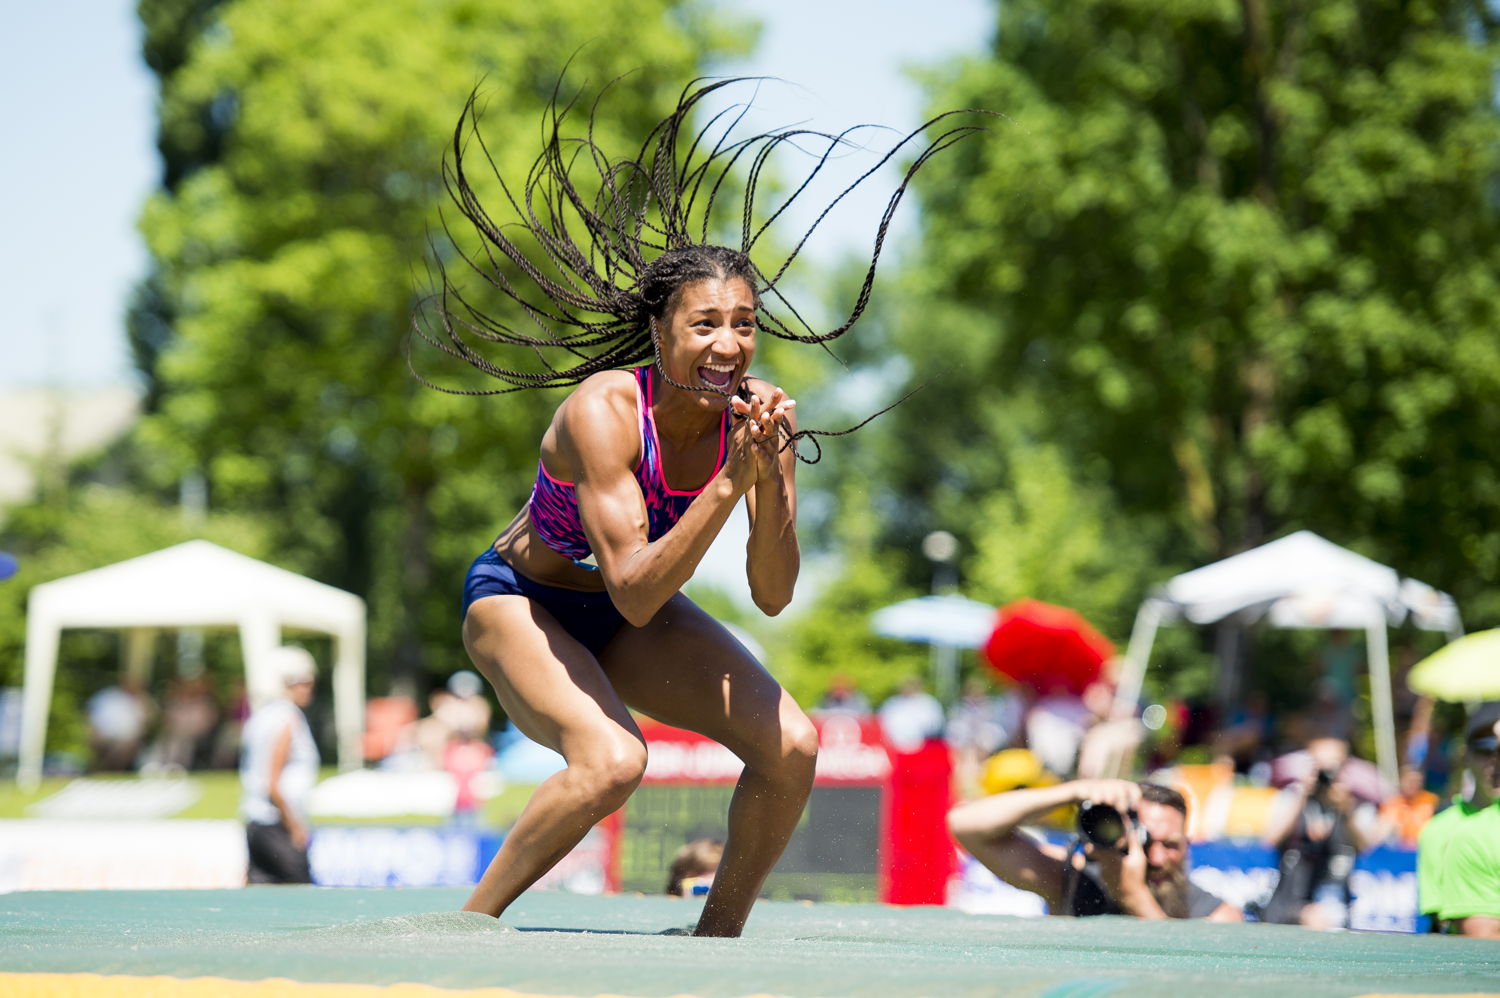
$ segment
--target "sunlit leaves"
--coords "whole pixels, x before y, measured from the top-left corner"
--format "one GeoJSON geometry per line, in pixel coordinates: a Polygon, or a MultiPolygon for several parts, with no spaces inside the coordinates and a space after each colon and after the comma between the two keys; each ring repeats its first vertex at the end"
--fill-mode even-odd
{"type": "Polygon", "coordinates": [[[909,303],[895,338],[917,381],[943,371],[944,399],[910,402],[913,418],[882,427],[896,508],[925,516],[889,524],[889,536],[905,542],[939,525],[962,534],[985,556],[967,568],[974,576],[1072,597],[1124,616],[1146,586],[1107,588],[1078,547],[1107,552],[1146,577],[1229,553],[1296,527],[1311,527],[1458,594],[1468,619],[1500,619],[1500,583],[1494,553],[1500,533],[1500,254],[1500,117],[1496,111],[1497,50],[1467,4],[1148,4],[1110,0],[1064,5],[1017,0],[1000,5],[995,53],[954,71],[931,105],[988,107],[1007,115],[982,141],[930,166],[919,183],[927,239],[906,286],[909,303]],[[1083,522],[1071,538],[1047,524],[1066,510],[1083,522]],[[1246,13],[1264,10],[1265,23],[1246,24],[1246,13]],[[998,404],[1001,419],[975,417],[998,404]],[[933,474],[930,458],[955,464],[933,474]],[[1051,563],[1028,552],[1056,549],[1051,563]]]}

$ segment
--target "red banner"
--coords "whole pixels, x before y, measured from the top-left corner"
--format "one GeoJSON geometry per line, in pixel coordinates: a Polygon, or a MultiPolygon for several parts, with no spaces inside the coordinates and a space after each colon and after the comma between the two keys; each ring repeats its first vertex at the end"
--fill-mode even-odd
{"type": "MultiPolygon", "coordinates": [[[[648,762],[642,783],[735,783],[743,767],[741,760],[725,747],[703,735],[641,718],[639,724],[648,746],[648,762]]],[[[882,785],[889,775],[891,766],[878,723],[873,719],[834,715],[813,720],[819,731],[820,747],[815,779],[817,785],[882,785]]]]}
{"type": "Polygon", "coordinates": [[[883,902],[902,905],[945,904],[948,881],[956,866],[956,852],[946,826],[946,815],[952,804],[952,765],[949,747],[944,741],[932,739],[914,753],[891,753],[892,775],[884,796],[880,898],[883,902]]]}

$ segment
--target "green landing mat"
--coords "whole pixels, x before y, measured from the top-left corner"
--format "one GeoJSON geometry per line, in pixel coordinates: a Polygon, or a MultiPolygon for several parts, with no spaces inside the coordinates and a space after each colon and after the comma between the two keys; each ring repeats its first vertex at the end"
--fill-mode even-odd
{"type": "Polygon", "coordinates": [[[652,896],[587,896],[537,891],[524,896],[499,921],[458,910],[466,889],[336,889],[309,887],[256,887],[239,890],[24,892],[0,895],[0,972],[113,974],[375,984],[413,982],[448,988],[500,987],[547,995],[736,998],[757,993],[784,996],[1067,996],[1334,996],[1500,992],[1500,942],[1445,937],[1347,933],[1320,934],[1294,927],[1190,922],[1148,923],[1125,918],[1033,919],[967,914],[949,909],[761,901],[740,940],[718,940],[659,934],[694,922],[699,902],[652,896]]]}

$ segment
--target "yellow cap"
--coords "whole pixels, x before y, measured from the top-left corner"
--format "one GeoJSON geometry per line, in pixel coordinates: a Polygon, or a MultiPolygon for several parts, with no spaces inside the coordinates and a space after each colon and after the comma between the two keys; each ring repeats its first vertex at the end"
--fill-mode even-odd
{"type": "Polygon", "coordinates": [[[1044,768],[1039,758],[1028,749],[1012,748],[995,753],[985,762],[979,782],[986,794],[994,794],[1020,788],[1050,786],[1060,782],[1056,776],[1044,768]]]}

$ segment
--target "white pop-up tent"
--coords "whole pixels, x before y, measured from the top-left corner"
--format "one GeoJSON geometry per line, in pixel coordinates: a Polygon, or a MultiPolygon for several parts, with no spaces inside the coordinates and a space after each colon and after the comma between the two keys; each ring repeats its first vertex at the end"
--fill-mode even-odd
{"type": "Polygon", "coordinates": [[[1119,711],[1134,710],[1157,629],[1163,624],[1185,621],[1198,625],[1217,624],[1221,631],[1218,693],[1223,702],[1238,694],[1239,678],[1234,633],[1263,620],[1277,627],[1360,630],[1365,633],[1378,764],[1383,776],[1394,784],[1397,766],[1387,636],[1387,628],[1408,621],[1420,628],[1445,632],[1452,638],[1462,633],[1458,611],[1451,597],[1411,578],[1402,579],[1395,570],[1334,544],[1309,531],[1300,531],[1262,546],[1179,575],[1160,587],[1139,608],[1117,690],[1116,706],[1119,711]]]}
{"type": "Polygon", "coordinates": [[[360,597],[202,540],[195,540],[108,566],[34,586],[29,595],[18,783],[32,786],[39,780],[61,631],[66,628],[117,629],[125,630],[125,669],[144,681],[156,632],[163,628],[237,628],[240,633],[248,693],[256,704],[281,693],[280,677],[273,674],[268,654],[281,643],[283,627],[331,635],[334,643],[333,692],[339,766],[349,768],[360,765],[365,683],[365,603],[360,597]]]}

